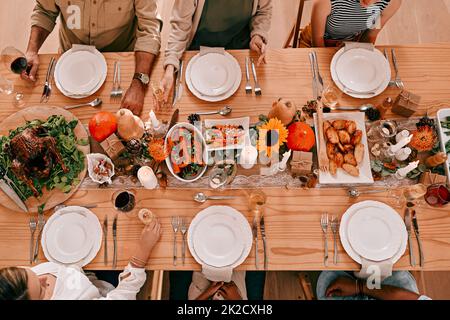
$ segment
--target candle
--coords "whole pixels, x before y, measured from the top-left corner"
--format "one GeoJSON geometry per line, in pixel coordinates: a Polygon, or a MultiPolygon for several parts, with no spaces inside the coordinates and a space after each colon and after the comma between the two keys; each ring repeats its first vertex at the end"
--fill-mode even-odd
{"type": "Polygon", "coordinates": [[[412,151],[409,147],[404,147],[406,148],[403,148],[399,151],[396,153],[395,158],[400,161],[404,161],[411,155],[412,151]]]}
{"type": "Polygon", "coordinates": [[[258,155],[258,152],[256,148],[251,145],[248,145],[243,148],[240,156],[239,163],[244,169],[251,169],[256,163],[258,155]]]}
{"type": "Polygon", "coordinates": [[[396,137],[396,141],[397,143],[403,140],[403,139],[407,139],[409,136],[410,135],[408,130],[403,130],[397,134],[396,137]]]}
{"type": "Polygon", "coordinates": [[[151,110],[149,114],[151,123],[154,129],[156,130],[160,125],[160,123],[155,114],[153,110],[151,110]]]}
{"type": "Polygon", "coordinates": [[[406,177],[408,173],[412,171],[418,167],[420,161],[419,160],[414,162],[409,163],[406,167],[398,169],[396,173],[395,172],[395,177],[399,179],[402,179],[406,177]]]}
{"type": "Polygon", "coordinates": [[[389,147],[388,152],[391,156],[393,156],[400,150],[411,142],[413,135],[409,135],[409,137],[405,138],[404,138],[396,144],[389,147]]]}
{"type": "Polygon", "coordinates": [[[158,185],[158,181],[156,177],[156,176],[151,168],[147,166],[142,166],[138,171],[137,176],[140,182],[143,186],[144,188],[149,189],[155,189],[158,185]]]}
{"type": "Polygon", "coordinates": [[[285,171],[287,167],[287,162],[289,159],[292,153],[292,150],[289,150],[289,152],[285,152],[283,155],[283,159],[282,160],[279,164],[278,169],[281,171],[285,171]]]}

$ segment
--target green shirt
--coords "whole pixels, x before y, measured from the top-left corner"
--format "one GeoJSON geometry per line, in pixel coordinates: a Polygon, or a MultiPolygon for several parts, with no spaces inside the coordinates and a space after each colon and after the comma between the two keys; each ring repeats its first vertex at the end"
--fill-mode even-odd
{"type": "Polygon", "coordinates": [[[223,47],[226,49],[249,49],[251,29],[250,31],[250,24],[252,17],[254,0],[206,0],[202,13],[197,31],[190,47],[190,50],[199,50],[200,46],[217,47],[223,47]]]}

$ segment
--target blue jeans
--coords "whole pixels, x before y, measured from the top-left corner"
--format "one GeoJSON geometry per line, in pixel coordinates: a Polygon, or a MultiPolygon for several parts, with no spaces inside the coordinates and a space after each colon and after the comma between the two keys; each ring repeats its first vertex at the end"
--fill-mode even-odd
{"type": "MultiPolygon", "coordinates": [[[[318,300],[372,300],[374,299],[367,296],[332,297],[326,297],[326,290],[337,278],[342,277],[347,277],[352,279],[356,279],[352,273],[341,271],[323,271],[320,275],[318,279],[316,291],[318,300]]],[[[415,278],[407,271],[397,271],[392,273],[392,275],[381,282],[382,285],[388,285],[400,288],[419,294],[417,284],[415,278]]]]}

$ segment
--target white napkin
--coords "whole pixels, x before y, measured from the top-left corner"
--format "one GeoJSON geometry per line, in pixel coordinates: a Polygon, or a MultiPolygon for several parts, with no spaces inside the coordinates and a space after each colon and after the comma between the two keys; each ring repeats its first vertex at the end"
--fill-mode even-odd
{"type": "Polygon", "coordinates": [[[208,280],[213,281],[219,282],[220,281],[226,282],[230,282],[232,277],[233,271],[233,269],[229,267],[217,268],[212,266],[206,265],[202,265],[202,272],[203,274],[208,280]]]}
{"type": "Polygon", "coordinates": [[[344,42],[345,46],[343,47],[345,48],[344,50],[345,52],[352,49],[359,48],[365,49],[371,51],[375,50],[374,49],[374,45],[371,43],[353,42],[344,42]]]}
{"type": "MultiPolygon", "coordinates": [[[[202,273],[198,272],[193,272],[191,285],[190,285],[188,293],[188,300],[194,300],[201,294],[209,287],[211,283],[202,273]]],[[[235,271],[232,275],[231,281],[235,283],[243,300],[247,300],[246,283],[245,281],[246,273],[245,271],[235,271]]],[[[216,293],[212,298],[214,300],[223,300],[223,297],[216,293]]]]}
{"type": "Polygon", "coordinates": [[[222,54],[222,56],[225,52],[225,48],[219,47],[212,47],[200,46],[200,56],[202,56],[211,53],[215,53],[222,54]]]}
{"type": "Polygon", "coordinates": [[[380,277],[380,282],[392,275],[393,264],[392,259],[389,259],[381,261],[374,261],[368,260],[363,257],[361,257],[362,266],[360,271],[354,273],[357,278],[366,279],[371,276],[375,276],[375,281],[376,279],[377,273],[380,277]]]}
{"type": "Polygon", "coordinates": [[[77,44],[73,44],[72,47],[72,52],[81,51],[89,51],[95,53],[93,52],[97,51],[97,50],[95,46],[85,45],[77,44]]]}

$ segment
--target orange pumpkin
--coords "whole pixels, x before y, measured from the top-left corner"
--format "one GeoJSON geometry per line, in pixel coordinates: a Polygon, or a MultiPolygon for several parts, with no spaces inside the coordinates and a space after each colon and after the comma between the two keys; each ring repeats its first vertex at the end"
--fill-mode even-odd
{"type": "Polygon", "coordinates": [[[315,136],[314,132],[310,126],[303,122],[295,122],[288,127],[289,134],[287,140],[287,144],[288,148],[294,151],[298,151],[309,152],[313,147],[315,143],[315,136]]]}
{"type": "Polygon", "coordinates": [[[99,112],[90,120],[89,125],[89,130],[91,135],[96,141],[101,142],[117,131],[117,120],[114,114],[107,112],[99,112]]]}

